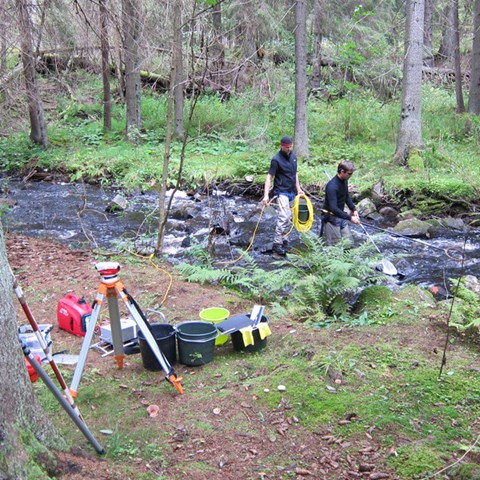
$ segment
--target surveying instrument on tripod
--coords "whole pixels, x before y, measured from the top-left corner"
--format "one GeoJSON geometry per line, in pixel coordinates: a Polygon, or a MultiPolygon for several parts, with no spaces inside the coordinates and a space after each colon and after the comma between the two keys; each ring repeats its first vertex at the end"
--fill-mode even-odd
{"type": "Polygon", "coordinates": [[[103,301],[107,296],[114,354],[119,369],[123,368],[124,352],[118,299],[123,301],[131,317],[135,322],[142,333],[165,374],[167,379],[181,395],[183,390],[181,383],[182,377],[177,377],[172,367],[160,349],[153,335],[149,324],[145,316],[131,295],[129,295],[117,275],[120,270],[120,265],[116,262],[100,262],[94,266],[100,275],[101,280],[96,297],[93,303],[93,310],[89,321],[70,389],[73,398],[77,395],[78,387],[92,339],[103,301]]]}

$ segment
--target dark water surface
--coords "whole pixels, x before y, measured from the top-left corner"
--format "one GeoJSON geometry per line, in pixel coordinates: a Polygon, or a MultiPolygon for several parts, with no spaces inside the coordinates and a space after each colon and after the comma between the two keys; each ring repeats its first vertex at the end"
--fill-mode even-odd
{"type": "MultiPolygon", "coordinates": [[[[7,230],[34,237],[53,239],[77,247],[101,247],[118,250],[126,240],[135,238],[148,252],[155,243],[158,221],[156,206],[158,202],[158,192],[150,192],[130,196],[125,211],[110,214],[108,210],[119,191],[83,184],[40,182],[25,183],[8,179],[8,199],[17,203],[6,215],[4,222],[7,230]]],[[[211,230],[217,231],[215,251],[219,258],[234,258],[249,245],[261,211],[261,205],[252,198],[232,197],[222,192],[215,192],[211,195],[189,197],[183,192],[177,192],[174,197],[172,219],[168,222],[163,253],[173,261],[181,261],[193,239],[205,243],[211,230]],[[220,235],[225,229],[229,235],[220,235]]],[[[435,284],[442,285],[449,278],[455,278],[463,274],[470,274],[480,277],[480,231],[471,229],[468,233],[457,231],[445,231],[440,238],[422,240],[434,248],[403,238],[370,230],[370,234],[386,259],[392,261],[401,275],[395,278],[397,283],[407,282],[427,286],[435,284]],[[400,260],[397,255],[406,255],[400,260]]],[[[250,253],[260,265],[268,266],[271,262],[270,252],[275,216],[273,209],[269,208],[263,212],[250,253]]],[[[356,243],[368,240],[362,230],[355,226],[352,231],[356,243]]],[[[293,232],[293,243],[299,242],[298,234],[293,232]]],[[[312,229],[318,232],[318,216],[312,229]]]]}

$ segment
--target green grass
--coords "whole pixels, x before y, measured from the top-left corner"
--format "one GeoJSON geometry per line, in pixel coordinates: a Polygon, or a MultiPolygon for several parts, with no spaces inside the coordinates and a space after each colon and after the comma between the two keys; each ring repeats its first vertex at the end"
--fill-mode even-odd
{"type": "MultiPolygon", "coordinates": [[[[308,102],[309,116],[310,157],[299,162],[299,173],[303,185],[322,185],[325,181],[324,168],[332,173],[340,159],[349,159],[357,164],[357,173],[353,182],[361,192],[366,192],[377,182],[382,181],[386,192],[393,198],[402,191],[422,197],[475,199],[478,195],[478,181],[480,166],[471,164],[471,158],[478,149],[480,123],[470,116],[456,114],[454,92],[426,84],[423,88],[423,128],[425,148],[421,153],[422,170],[419,175],[392,164],[399,119],[398,99],[383,103],[364,90],[348,92],[346,97],[328,103],[312,96],[308,102]],[[465,177],[464,171],[474,172],[465,177]]],[[[149,188],[161,179],[165,133],[166,97],[145,92],[142,98],[142,116],[144,128],[138,146],[126,142],[123,135],[125,121],[123,105],[113,105],[113,128],[111,132],[103,132],[100,86],[95,75],[76,79],[75,101],[68,97],[59,97],[57,110],[49,113],[48,122],[51,147],[46,151],[32,145],[25,132],[14,134],[0,141],[0,163],[5,171],[15,171],[28,165],[67,172],[72,180],[87,178],[109,183],[113,180],[127,189],[149,188]]],[[[256,182],[263,183],[270,159],[278,147],[278,140],[283,133],[293,134],[294,116],[294,94],[279,88],[271,98],[263,98],[252,90],[245,91],[223,103],[215,94],[200,97],[195,110],[187,144],[183,183],[187,188],[225,179],[240,180],[252,174],[256,182]]],[[[175,184],[179,164],[180,142],[173,142],[169,183],[175,184]]],[[[269,81],[282,83],[283,71],[277,71],[269,81]]],[[[188,99],[184,111],[190,109],[188,99]]]]}
{"type": "MultiPolygon", "coordinates": [[[[285,416],[297,420],[302,434],[311,435],[327,431],[345,441],[358,439],[368,433],[384,450],[397,452],[386,460],[400,478],[407,480],[429,476],[476,439],[475,422],[479,415],[480,379],[469,367],[475,354],[454,338],[452,353],[442,379],[438,379],[440,355],[432,353],[434,345],[418,350],[405,345],[412,329],[437,310],[430,295],[410,287],[394,292],[389,304],[370,300],[362,323],[326,322],[321,329],[308,324],[293,326],[305,335],[276,334],[274,317],[267,349],[255,354],[233,352],[228,348],[218,347],[215,361],[184,376],[185,395],[180,402],[173,400],[172,387],[161,380],[162,376],[143,371],[139,358],[129,358],[130,367],[111,376],[88,368],[83,376],[77,403],[94,434],[106,445],[108,459],[124,469],[124,478],[159,480],[171,466],[168,445],[177,422],[198,434],[197,440],[218,433],[212,413],[200,408],[214,397],[219,408],[231,406],[241,391],[248,391],[253,405],[252,422],[236,411],[224,428],[259,432],[262,425],[273,438],[277,433],[265,422],[269,413],[286,404],[285,416]],[[160,428],[149,419],[140,398],[151,404],[161,401],[169,422],[160,428]],[[133,459],[155,463],[158,472],[136,472],[133,459]],[[344,383],[336,386],[328,376],[329,368],[343,375],[344,383]],[[350,424],[340,424],[347,414],[356,414],[350,424]],[[346,341],[335,330],[352,332],[346,341]],[[112,429],[112,436],[101,436],[100,429],[112,429]],[[278,392],[278,385],[286,385],[286,392],[278,392]]],[[[477,153],[480,123],[467,115],[457,116],[452,92],[427,86],[423,87],[425,147],[415,172],[392,163],[399,117],[398,102],[380,103],[374,96],[360,92],[350,93],[348,98],[327,102],[312,97],[309,102],[310,157],[299,161],[301,184],[322,187],[326,179],[324,169],[332,174],[341,158],[354,161],[358,168],[352,183],[363,193],[381,180],[390,199],[401,198],[406,192],[427,212],[439,207],[435,202],[446,197],[467,200],[477,199],[480,166],[471,162],[477,153]]],[[[0,166],[8,172],[35,167],[65,171],[72,180],[91,178],[107,184],[114,181],[126,189],[147,188],[157,184],[162,174],[166,105],[164,96],[144,95],[142,102],[144,126],[139,144],[134,146],[123,139],[124,113],[121,105],[114,105],[112,132],[103,132],[99,97],[100,85],[92,80],[80,82],[76,102],[64,97],[48,118],[51,147],[45,151],[31,144],[25,132],[0,139],[0,166]]],[[[206,181],[239,180],[250,174],[261,185],[281,134],[293,134],[294,114],[293,94],[272,87],[274,94],[268,100],[248,91],[225,103],[214,96],[202,96],[195,113],[186,150],[184,186],[197,187],[206,181]]],[[[46,388],[39,383],[34,386],[42,404],[71,444],[89,448],[87,441],[71,425],[46,388]]],[[[181,466],[183,479],[192,471],[213,472],[212,464],[190,459],[181,466]]],[[[173,142],[169,183],[175,183],[179,166],[180,142],[173,142]]],[[[290,458],[274,454],[264,461],[277,466],[287,465],[290,458]]],[[[140,294],[140,303],[157,303],[161,297],[148,293],[140,294]]],[[[264,469],[278,478],[291,478],[292,472],[264,469]]],[[[271,79],[272,86],[281,85],[287,71],[271,79]]],[[[176,318],[176,312],[167,308],[168,318],[176,318]]]]}
{"type": "MultiPolygon", "coordinates": [[[[281,442],[279,434],[267,418],[283,404],[284,415],[307,435],[322,435],[326,432],[354,445],[368,433],[384,450],[396,453],[385,458],[399,477],[405,480],[423,478],[442,468],[463,445],[473,442],[476,436],[474,423],[480,414],[480,378],[470,367],[472,359],[468,349],[456,348],[442,377],[438,378],[440,358],[425,350],[406,348],[403,343],[413,325],[391,322],[390,326],[342,327],[352,332],[353,337],[332,336],[332,329],[317,329],[299,324],[295,328],[304,334],[276,335],[275,319],[271,319],[272,334],[265,350],[255,353],[233,352],[230,345],[218,347],[214,362],[194,370],[194,375],[186,375],[183,383],[186,390],[184,397],[173,402],[172,387],[162,380],[161,373],[153,374],[142,369],[140,356],[128,357],[128,367],[110,375],[88,369],[83,375],[77,403],[92,430],[107,450],[107,459],[125,468],[125,479],[135,474],[128,461],[154,462],[165,475],[170,466],[170,441],[177,425],[184,425],[191,435],[186,442],[196,441],[220,434],[218,420],[227,415],[221,423],[221,429],[265,435],[273,441],[281,442]],[[253,408],[246,416],[231,407],[240,391],[247,391],[253,408]],[[159,422],[149,418],[140,399],[159,404],[163,416],[159,422]],[[343,384],[334,384],[328,374],[330,369],[343,375],[343,384]],[[212,397],[221,413],[217,418],[210,410],[212,397]],[[101,436],[100,429],[112,429],[113,435],[101,436]],[[351,423],[342,424],[341,420],[353,415],[351,423]],[[357,334],[372,341],[355,340],[357,334]],[[278,385],[285,385],[286,392],[277,391],[278,385]],[[390,339],[384,335],[392,327],[390,339]]],[[[35,384],[41,401],[70,443],[88,448],[88,444],[68,423],[41,384],[35,384]]],[[[199,468],[205,472],[214,472],[212,463],[197,462],[193,457],[181,465],[182,475],[199,468]]],[[[287,467],[292,461],[284,454],[263,459],[264,465],[287,467]]],[[[433,308],[426,302],[418,304],[417,322],[433,308]]],[[[398,309],[409,310],[411,295],[405,294],[408,299],[398,300],[398,309]]],[[[142,472],[142,479],[153,480],[158,477],[142,472]]],[[[287,469],[277,478],[290,478],[287,469]]]]}

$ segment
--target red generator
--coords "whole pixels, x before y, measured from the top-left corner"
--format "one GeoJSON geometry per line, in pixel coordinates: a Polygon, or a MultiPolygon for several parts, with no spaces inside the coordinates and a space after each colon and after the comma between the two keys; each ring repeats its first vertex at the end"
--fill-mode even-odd
{"type": "Polygon", "coordinates": [[[85,299],[81,298],[74,294],[68,294],[59,301],[57,308],[57,318],[59,327],[68,332],[78,336],[85,336],[88,324],[92,311],[92,307],[86,303],[85,299]]]}
{"type": "MultiPolygon", "coordinates": [[[[37,372],[36,372],[34,368],[27,359],[28,358],[24,357],[24,362],[27,368],[27,371],[29,375],[31,383],[33,383],[37,380],[39,376],[37,372]]],[[[41,366],[42,362],[40,358],[40,356],[35,354],[34,357],[41,366]]]]}

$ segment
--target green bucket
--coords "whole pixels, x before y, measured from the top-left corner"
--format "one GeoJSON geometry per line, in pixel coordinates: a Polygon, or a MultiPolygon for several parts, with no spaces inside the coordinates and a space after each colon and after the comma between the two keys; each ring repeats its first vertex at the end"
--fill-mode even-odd
{"type": "Polygon", "coordinates": [[[309,214],[308,205],[303,203],[300,203],[298,206],[298,220],[303,223],[305,223],[307,222],[309,218],[309,214]]]}
{"type": "MultiPolygon", "coordinates": [[[[211,322],[215,324],[219,323],[225,320],[229,317],[230,313],[227,309],[219,307],[210,307],[212,308],[207,308],[201,311],[199,314],[200,319],[206,321],[211,322]]],[[[220,345],[225,344],[228,340],[228,335],[219,335],[215,341],[215,345],[220,345]]]]}
{"type": "Polygon", "coordinates": [[[215,340],[218,334],[216,326],[213,323],[201,321],[182,322],[174,327],[177,332],[177,338],[179,358],[179,363],[190,366],[196,366],[203,365],[212,361],[214,356],[215,340]]]}

